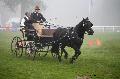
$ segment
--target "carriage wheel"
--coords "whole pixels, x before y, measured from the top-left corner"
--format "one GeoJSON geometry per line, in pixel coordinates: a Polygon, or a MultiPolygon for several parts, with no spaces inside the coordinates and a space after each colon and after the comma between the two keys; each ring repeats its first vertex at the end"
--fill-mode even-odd
{"type": "Polygon", "coordinates": [[[42,44],[41,42],[39,50],[41,52],[38,52],[39,57],[43,51],[45,54],[42,54],[43,57],[45,57],[48,53],[50,50],[50,46],[46,44],[42,44]]]}
{"type": "Polygon", "coordinates": [[[51,54],[53,58],[57,58],[59,56],[57,54],[53,53],[51,53],[51,54]]]}
{"type": "Polygon", "coordinates": [[[21,42],[23,42],[21,38],[16,36],[17,37],[14,37],[11,43],[11,53],[16,55],[18,57],[22,56],[23,50],[23,43],[21,42]]]}
{"type": "Polygon", "coordinates": [[[44,57],[48,54],[49,50],[50,47],[48,46],[44,46],[46,47],[42,47],[44,48],[41,50],[47,52],[42,56],[44,57]]]}
{"type": "Polygon", "coordinates": [[[31,57],[33,61],[36,55],[37,50],[34,42],[30,42],[28,43],[27,44],[25,48],[25,51],[26,55],[30,57],[30,59],[31,57]]]}

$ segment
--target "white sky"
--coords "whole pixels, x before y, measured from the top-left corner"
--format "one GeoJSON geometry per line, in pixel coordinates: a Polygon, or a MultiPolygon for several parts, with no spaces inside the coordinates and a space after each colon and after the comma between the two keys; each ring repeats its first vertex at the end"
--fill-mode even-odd
{"type": "Polygon", "coordinates": [[[45,18],[51,18],[53,23],[55,24],[55,23],[67,26],[71,26],[70,25],[74,26],[83,19],[82,18],[82,17],[86,18],[88,16],[90,20],[91,21],[92,21],[94,25],[101,26],[99,25],[105,26],[116,25],[114,26],[119,25],[120,25],[120,0],[47,0],[43,0],[45,3],[47,7],[46,12],[45,10],[43,14],[47,17],[45,18]],[[91,6],[90,15],[89,17],[89,7],[90,1],[94,2],[93,3],[93,6],[91,6]],[[57,20],[53,19],[56,18],[57,18],[57,20]],[[76,17],[77,15],[77,19],[76,17]]]}
{"type": "MultiPolygon", "coordinates": [[[[66,26],[66,27],[72,25],[70,26],[74,26],[79,23],[82,19],[82,17],[86,18],[88,16],[91,22],[96,26],[120,26],[120,0],[46,0],[42,0],[45,4],[47,7],[45,11],[43,12],[42,12],[45,18],[47,18],[48,21],[53,23],[56,24],[66,26]],[[93,6],[91,6],[90,15],[89,17],[89,7],[90,1],[94,2],[93,3],[93,6]]],[[[11,11],[9,7],[2,7],[4,4],[4,3],[0,1],[1,7],[0,7],[1,11],[1,18],[3,18],[5,19],[2,19],[2,23],[6,22],[8,19],[9,18],[17,16],[20,17],[19,15],[16,15],[22,13],[18,11],[18,9],[17,8],[15,12],[11,11]]],[[[32,9],[34,10],[33,7],[32,9]]],[[[28,8],[30,8],[29,6],[28,8]]]]}
{"type": "Polygon", "coordinates": [[[74,26],[82,20],[82,17],[87,17],[89,14],[89,0],[83,0],[85,1],[81,0],[43,0],[45,3],[47,7],[47,8],[44,13],[43,13],[45,17],[49,19],[50,17],[52,21],[52,22],[58,24],[65,26],[70,26],[70,25],[74,26]],[[55,19],[56,18],[58,19],[55,19]]]}

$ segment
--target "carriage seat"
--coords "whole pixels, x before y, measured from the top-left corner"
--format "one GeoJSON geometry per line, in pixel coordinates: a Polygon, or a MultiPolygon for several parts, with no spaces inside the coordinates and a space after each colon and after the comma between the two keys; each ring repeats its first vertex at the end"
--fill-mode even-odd
{"type": "Polygon", "coordinates": [[[53,37],[54,29],[44,28],[45,27],[43,23],[33,23],[33,26],[36,31],[37,35],[40,37],[53,37]]]}
{"type": "Polygon", "coordinates": [[[42,35],[42,30],[44,26],[43,23],[34,23],[32,24],[34,28],[35,29],[38,36],[42,35]]]}

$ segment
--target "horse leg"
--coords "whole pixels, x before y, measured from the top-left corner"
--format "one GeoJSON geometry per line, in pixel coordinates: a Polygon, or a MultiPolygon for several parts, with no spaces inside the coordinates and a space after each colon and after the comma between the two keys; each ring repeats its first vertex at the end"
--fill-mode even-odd
{"type": "Polygon", "coordinates": [[[77,53],[75,51],[74,57],[73,55],[70,61],[71,64],[72,62],[72,65],[74,61],[76,56],[77,56],[77,53]]]}
{"type": "Polygon", "coordinates": [[[61,61],[61,56],[59,54],[59,44],[55,43],[56,44],[53,44],[51,49],[51,53],[55,53],[56,54],[59,61],[60,63],[61,61]]]}
{"type": "Polygon", "coordinates": [[[76,60],[78,58],[81,53],[80,49],[79,52],[77,53],[76,60]]]}
{"type": "Polygon", "coordinates": [[[61,47],[61,58],[63,54],[63,49],[61,47]]]}
{"type": "Polygon", "coordinates": [[[61,61],[61,55],[58,54],[60,54],[59,49],[60,48],[56,49],[56,51],[55,52],[59,61],[60,63],[61,61]]]}
{"type": "Polygon", "coordinates": [[[70,63],[73,63],[78,57],[81,53],[79,49],[76,49],[75,51],[75,55],[71,57],[73,58],[70,60],[70,63]]]}
{"type": "Polygon", "coordinates": [[[59,62],[61,62],[61,56],[59,55],[59,51],[57,54],[59,62]]]}
{"type": "Polygon", "coordinates": [[[58,57],[59,62],[61,62],[61,58],[62,54],[61,56],[59,50],[60,50],[60,46],[58,45],[57,45],[58,46],[56,50],[56,53],[58,57]]]}
{"type": "Polygon", "coordinates": [[[68,54],[64,48],[66,47],[62,47],[61,50],[61,57],[64,51],[65,56],[64,54],[64,57],[66,60],[68,58],[68,54]]]}

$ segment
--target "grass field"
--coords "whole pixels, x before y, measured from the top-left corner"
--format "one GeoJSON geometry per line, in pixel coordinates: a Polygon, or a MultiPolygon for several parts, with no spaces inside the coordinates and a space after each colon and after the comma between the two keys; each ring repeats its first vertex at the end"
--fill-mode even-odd
{"type": "MultiPolygon", "coordinates": [[[[92,79],[120,79],[120,33],[95,33],[94,36],[86,36],[83,44],[81,50],[82,54],[79,57],[77,61],[73,64],[69,64],[69,59],[66,60],[62,58],[63,59],[61,63],[60,63],[54,58],[50,54],[45,57],[38,57],[33,61],[27,58],[25,55],[20,58],[15,57],[15,56],[10,54],[10,43],[12,39],[15,35],[20,35],[20,33],[16,32],[17,33],[7,32],[0,32],[0,79],[76,79],[76,76],[81,75],[81,76],[86,75],[91,75],[92,79]],[[99,39],[101,43],[101,45],[97,46],[95,43],[96,39],[99,39]],[[88,41],[91,40],[94,42],[93,46],[88,46],[88,41]]],[[[70,48],[66,48],[66,49],[69,53],[69,58],[71,57],[74,51],[70,48]]]]}

